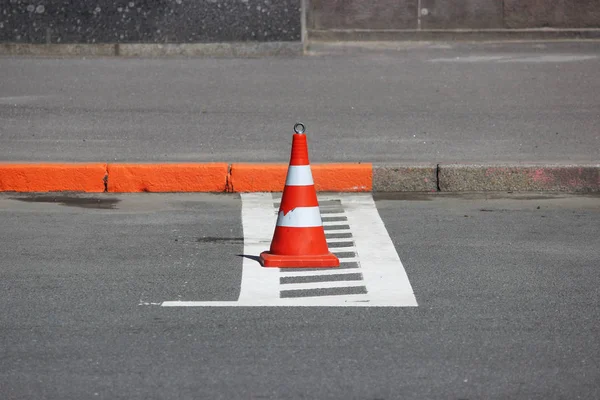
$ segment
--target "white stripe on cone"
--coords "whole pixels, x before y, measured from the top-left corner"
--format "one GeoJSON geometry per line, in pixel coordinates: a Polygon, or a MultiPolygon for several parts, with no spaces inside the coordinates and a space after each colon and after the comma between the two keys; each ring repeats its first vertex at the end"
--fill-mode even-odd
{"type": "Polygon", "coordinates": [[[322,226],[322,222],[319,207],[296,207],[284,215],[283,211],[279,212],[277,223],[277,226],[290,227],[315,227],[322,226]]]}
{"type": "Polygon", "coordinates": [[[292,164],[288,169],[286,181],[286,186],[308,186],[314,184],[310,166],[308,165],[297,166],[292,164]]]}

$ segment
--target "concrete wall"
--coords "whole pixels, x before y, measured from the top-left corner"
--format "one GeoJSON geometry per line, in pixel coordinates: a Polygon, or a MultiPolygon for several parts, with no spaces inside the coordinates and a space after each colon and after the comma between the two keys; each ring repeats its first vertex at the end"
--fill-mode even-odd
{"type": "Polygon", "coordinates": [[[504,23],[507,28],[550,27],[561,28],[600,28],[600,0],[504,0],[503,13],[504,11],[504,23]]]}
{"type": "Polygon", "coordinates": [[[511,29],[534,28],[600,28],[600,0],[368,0],[306,0],[308,4],[307,9],[307,31],[330,30],[394,30],[417,29],[429,30],[436,29],[511,29]]]}
{"type": "Polygon", "coordinates": [[[300,40],[301,0],[89,0],[0,0],[0,42],[23,43],[184,43],[255,41],[266,42],[300,40]]]}
{"type": "MultiPolygon", "coordinates": [[[[0,43],[14,47],[32,44],[117,44],[140,43],[144,44],[256,42],[261,43],[301,41],[301,4],[305,3],[308,38],[314,37],[348,39],[353,36],[327,35],[340,30],[376,32],[393,31],[423,31],[470,29],[483,29],[510,30],[526,28],[600,28],[600,0],[93,0],[0,0],[0,43]]],[[[371,37],[393,39],[399,38],[392,35],[371,37]]]]}

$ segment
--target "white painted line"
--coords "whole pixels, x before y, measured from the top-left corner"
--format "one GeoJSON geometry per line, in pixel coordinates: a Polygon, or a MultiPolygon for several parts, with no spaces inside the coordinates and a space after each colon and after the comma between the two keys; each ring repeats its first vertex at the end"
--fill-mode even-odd
{"type": "Polygon", "coordinates": [[[314,184],[310,166],[308,165],[301,166],[289,166],[286,179],[286,186],[309,186],[314,184]]]}
{"type": "Polygon", "coordinates": [[[11,105],[24,104],[30,103],[42,99],[54,97],[49,95],[26,95],[22,96],[0,96],[0,104],[7,104],[11,105]]]}
{"type": "Polygon", "coordinates": [[[594,55],[581,55],[559,54],[547,54],[549,55],[544,55],[525,57],[521,57],[512,59],[504,60],[500,60],[499,62],[505,63],[509,62],[514,63],[550,63],[569,62],[582,61],[589,60],[598,58],[594,55]]]}
{"type": "Polygon", "coordinates": [[[297,207],[291,210],[285,215],[283,211],[279,212],[277,223],[278,226],[291,227],[317,227],[322,226],[321,216],[319,211],[319,207],[297,207]]]}
{"type": "MultiPolygon", "coordinates": [[[[242,193],[242,219],[244,238],[244,256],[259,256],[261,252],[269,249],[269,244],[272,239],[275,223],[275,219],[271,213],[272,207],[272,198],[270,194],[264,193],[242,193]]],[[[263,268],[258,261],[244,257],[242,267],[242,280],[239,298],[240,302],[261,300],[271,301],[279,298],[279,275],[276,268],[263,268]]]]}
{"type": "Polygon", "coordinates": [[[327,243],[337,243],[348,242],[352,242],[353,244],[353,240],[350,236],[349,238],[330,238],[326,239],[327,243]]]}
{"type": "Polygon", "coordinates": [[[371,195],[367,194],[363,195],[358,194],[341,197],[352,231],[355,244],[360,260],[361,268],[370,298],[375,302],[396,302],[396,306],[418,306],[417,302],[407,275],[389,235],[381,218],[371,195]]]}
{"type": "Polygon", "coordinates": [[[335,247],[329,248],[330,252],[334,253],[351,252],[356,252],[356,248],[354,246],[352,247],[335,247]]]}
{"type": "Polygon", "coordinates": [[[321,271],[287,271],[283,269],[280,271],[283,277],[294,277],[317,276],[342,275],[353,273],[359,273],[361,272],[360,268],[346,268],[342,269],[337,268],[325,269],[321,271]]]}
{"type": "MultiPolygon", "coordinates": [[[[338,230],[325,230],[325,234],[338,234],[343,233],[345,234],[350,233],[352,232],[348,229],[340,229],[338,230]]],[[[347,223],[344,224],[347,225],[347,223]]]]}
{"type": "Polygon", "coordinates": [[[337,288],[346,287],[365,286],[365,282],[361,280],[349,280],[347,281],[311,282],[292,283],[284,284],[283,283],[280,287],[281,290],[295,290],[316,289],[337,288]]]}
{"type": "Polygon", "coordinates": [[[258,300],[250,302],[230,301],[167,301],[162,303],[162,307],[398,307],[398,304],[405,304],[411,302],[412,296],[403,295],[401,294],[386,300],[382,299],[372,300],[368,294],[357,294],[355,295],[319,296],[312,297],[292,298],[281,298],[274,300],[258,300]]]}
{"type": "MultiPolygon", "coordinates": [[[[319,303],[329,302],[332,303],[333,301],[344,304],[345,306],[349,305],[346,303],[368,302],[370,300],[366,294],[346,294],[348,295],[324,296],[309,296],[301,298],[303,303],[309,303],[309,305],[319,305],[319,303]]],[[[292,303],[292,300],[298,300],[298,298],[284,298],[280,301],[285,302],[292,303]]]]}
{"type": "Polygon", "coordinates": [[[332,226],[343,225],[347,224],[347,221],[323,221],[323,226],[332,226]]]}
{"type": "Polygon", "coordinates": [[[339,213],[324,213],[323,212],[322,217],[337,217],[335,218],[345,217],[345,213],[343,212],[339,213]]]}
{"type": "Polygon", "coordinates": [[[447,62],[462,63],[483,62],[498,61],[507,58],[507,56],[482,56],[472,55],[470,56],[457,57],[447,58],[438,58],[427,60],[430,62],[436,63],[437,62],[447,62]]]}
{"type": "Polygon", "coordinates": [[[484,62],[507,63],[548,63],[571,62],[591,60],[598,58],[597,55],[558,54],[535,55],[529,56],[525,56],[517,54],[507,54],[505,55],[495,55],[491,56],[481,55],[473,55],[461,57],[439,58],[429,59],[428,62],[435,63],[473,63],[484,62]]]}
{"type": "Polygon", "coordinates": [[[359,259],[357,257],[353,257],[343,258],[338,257],[339,261],[342,262],[359,262],[359,259]]]}

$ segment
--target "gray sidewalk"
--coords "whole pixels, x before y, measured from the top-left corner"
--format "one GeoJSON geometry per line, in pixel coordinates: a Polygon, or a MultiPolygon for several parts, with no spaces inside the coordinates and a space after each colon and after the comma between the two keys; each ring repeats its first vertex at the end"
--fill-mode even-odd
{"type": "Polygon", "coordinates": [[[600,158],[600,42],[543,42],[537,43],[422,43],[372,44],[368,49],[320,47],[307,56],[246,59],[218,58],[65,58],[1,57],[0,67],[0,161],[166,161],[287,162],[293,123],[299,120],[307,124],[312,162],[437,163],[542,163],[596,164],[600,158]]]}

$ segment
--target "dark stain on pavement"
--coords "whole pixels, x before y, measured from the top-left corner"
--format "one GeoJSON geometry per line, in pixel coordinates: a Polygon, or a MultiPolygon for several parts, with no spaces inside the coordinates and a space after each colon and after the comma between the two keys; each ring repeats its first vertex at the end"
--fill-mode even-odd
{"type": "Polygon", "coordinates": [[[39,195],[31,195],[24,197],[14,197],[10,199],[26,202],[37,203],[54,203],[65,206],[74,207],[93,209],[116,209],[116,205],[120,200],[116,198],[108,197],[81,197],[74,195],[47,195],[49,194],[39,195]]]}

